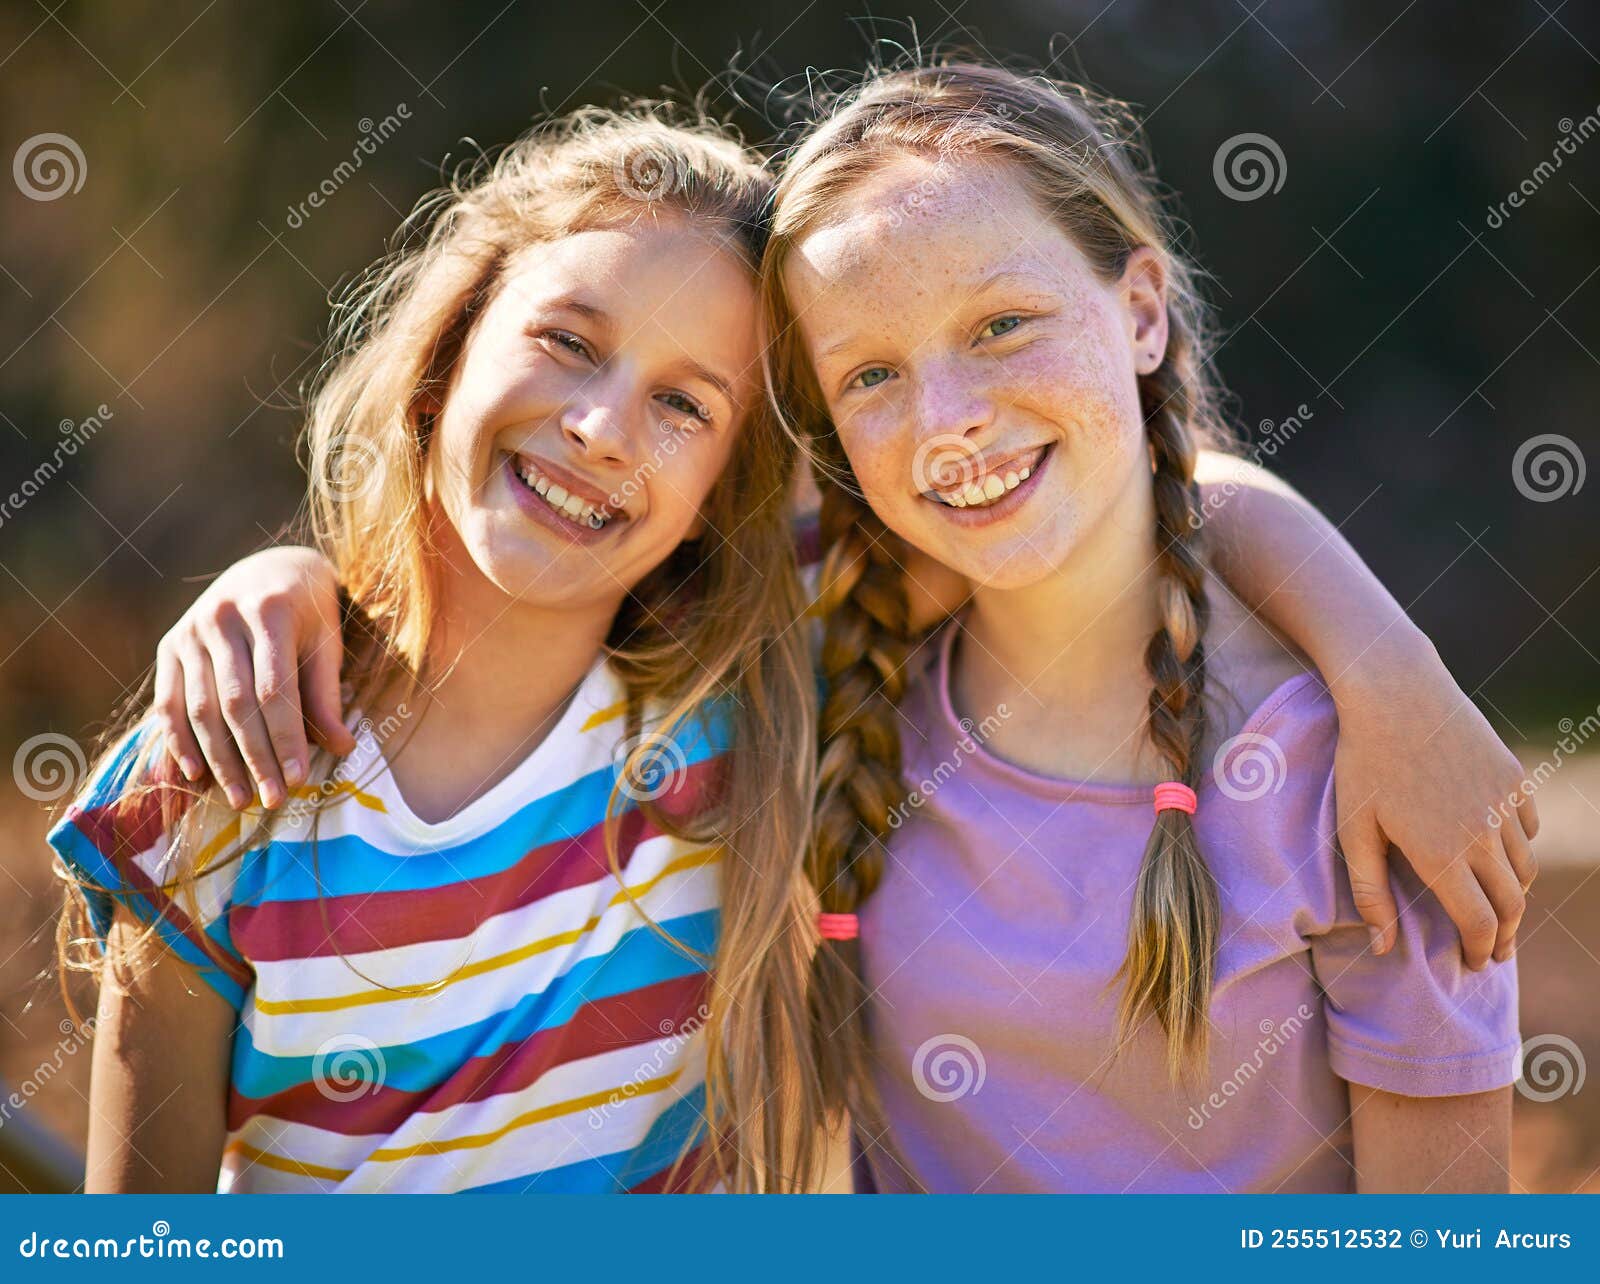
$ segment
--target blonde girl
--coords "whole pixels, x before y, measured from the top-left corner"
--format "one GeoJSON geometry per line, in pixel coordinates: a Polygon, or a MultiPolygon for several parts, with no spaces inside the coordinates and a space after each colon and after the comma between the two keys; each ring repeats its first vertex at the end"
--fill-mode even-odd
{"type": "MultiPolygon", "coordinates": [[[[1213,576],[1197,458],[1224,437],[1203,313],[1190,268],[1176,247],[1132,119],[1081,89],[984,65],[960,64],[877,73],[840,100],[786,162],[763,274],[779,405],[813,442],[821,485],[826,699],[810,874],[837,936],[818,952],[817,1047],[831,1101],[851,1109],[870,1181],[888,1190],[1151,1190],[1504,1189],[1517,1043],[1515,965],[1468,970],[1440,904],[1400,868],[1401,907],[1386,958],[1373,949],[1335,841],[1350,782],[1334,771],[1343,667],[1323,661],[1324,679],[1234,601],[1213,576]],[[970,582],[972,602],[928,641],[911,628],[906,583],[911,549],[970,582]]],[[[1505,917],[1520,914],[1534,818],[1525,805],[1484,870],[1483,893],[1505,917]]],[[[1482,822],[1449,846],[1463,870],[1482,822]]]]}
{"type": "MultiPolygon", "coordinates": [[[[843,293],[855,324],[826,334],[795,324],[786,282],[816,247],[808,233],[853,186],[885,166],[868,124],[905,89],[915,117],[933,89],[890,80],[845,117],[852,134],[831,123],[798,151],[767,276],[773,335],[773,394],[823,462],[826,634],[818,664],[829,681],[812,868],[823,911],[845,917],[883,902],[874,889],[896,867],[882,843],[926,811],[927,800],[910,803],[899,741],[925,715],[903,699],[923,657],[922,632],[961,603],[969,589],[1012,559],[1001,552],[992,565],[934,542],[922,550],[892,532],[895,503],[923,504],[931,482],[953,490],[973,453],[948,446],[980,426],[971,400],[930,418],[946,376],[938,372],[901,411],[911,457],[891,459],[892,477],[848,470],[832,406],[811,372],[813,354],[860,336],[893,335],[899,319],[875,297],[889,274],[856,275],[843,293]],[[914,495],[904,493],[914,470],[923,479],[914,495]]],[[[1461,950],[1474,968],[1511,947],[1532,862],[1525,845],[1506,849],[1482,821],[1521,773],[1439,664],[1437,657],[1325,521],[1274,480],[1211,454],[1206,528],[1232,587],[1298,643],[1330,678],[1345,727],[1339,746],[1339,821],[1357,904],[1378,953],[1393,947],[1400,929],[1388,880],[1387,843],[1398,842],[1462,928],[1461,950]]],[[[163,640],[157,660],[157,717],[172,752],[193,779],[210,774],[269,799],[301,770],[307,748],[303,717],[320,737],[340,734],[337,676],[323,659],[337,607],[332,572],[317,552],[280,549],[257,555],[224,574],[163,640]]],[[[834,1105],[854,1109],[864,1137],[875,1138],[875,1064],[911,1073],[912,1055],[891,1043],[876,1058],[855,1018],[886,1019],[867,999],[887,975],[856,984],[858,943],[833,940],[817,953],[816,1046],[834,1105]]],[[[1199,417],[1198,336],[1174,333],[1144,384],[1186,422],[1199,417]]],[[[960,172],[952,133],[949,166],[918,174],[879,228],[864,228],[855,250],[865,260],[879,231],[902,227],[914,242],[926,227],[924,213],[960,172]]],[[[1138,741],[1123,700],[1054,718],[1049,743],[1085,746],[1138,741]]],[[[1072,939],[1057,921],[1012,924],[1018,944],[1036,926],[1046,962],[1072,939]]],[[[1064,614],[1018,627],[1064,643],[1083,625],[1080,615],[1057,601],[1064,614]]],[[[978,206],[951,247],[966,256],[995,220],[978,206]]],[[[1014,836],[996,815],[980,848],[996,856],[1014,836]]],[[[946,284],[939,263],[918,261],[918,289],[946,284]]],[[[976,126],[1000,124],[1002,113],[981,110],[983,91],[971,91],[976,126]]],[[[937,297],[940,315],[958,313],[966,287],[937,297]]],[[[925,1141],[940,1152],[968,1144],[928,1131],[925,1141]]],[[[963,339],[974,363],[989,360],[976,332],[963,339]]],[[[1157,657],[1168,684],[1186,662],[1157,657]]],[[[1011,86],[1007,76],[983,72],[983,85],[1011,86]]],[[[952,768],[934,763],[928,776],[948,781],[952,768]]],[[[1143,642],[1123,647],[1124,657],[1139,658],[1143,642]]],[[[896,335],[909,354],[922,340],[896,335]]],[[[1150,689],[1141,684],[1135,702],[1144,710],[1150,689]]],[[[1012,106],[1033,109],[1025,93],[1012,106]]]]}
{"type": "MultiPolygon", "coordinates": [[[[737,1190],[811,1182],[816,1089],[803,1056],[809,926],[796,914],[815,679],[791,621],[800,609],[784,496],[794,451],[760,397],[754,277],[771,185],[762,167],[723,131],[658,110],[619,114],[590,110],[534,130],[487,168],[428,199],[339,314],[308,424],[312,521],[341,593],[337,632],[314,662],[346,682],[351,708],[337,748],[305,765],[280,813],[182,781],[145,716],[117,741],[51,838],[72,878],[63,948],[102,975],[90,1112],[88,1190],[640,1191],[715,1182],[737,1190]]],[[[226,684],[189,693],[197,711],[233,699],[226,684]]]]}

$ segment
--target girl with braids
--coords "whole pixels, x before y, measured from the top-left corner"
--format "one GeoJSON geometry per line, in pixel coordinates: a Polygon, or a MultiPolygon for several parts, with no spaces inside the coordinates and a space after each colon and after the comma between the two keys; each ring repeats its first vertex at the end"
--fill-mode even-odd
{"type": "Polygon", "coordinates": [[[825,706],[810,869],[828,931],[817,960],[817,1051],[831,1099],[852,1111],[869,1178],[891,1190],[1504,1190],[1518,1036],[1514,963],[1468,970],[1440,904],[1402,867],[1398,929],[1385,957],[1373,946],[1336,847],[1336,702],[1316,672],[1214,579],[1196,470],[1200,448],[1223,440],[1193,273],[1177,250],[1131,120],[1080,89],[981,65],[881,72],[841,99],[786,162],[764,272],[778,405],[813,440],[822,499],[825,706]],[[913,551],[967,580],[971,604],[925,641],[913,633],[906,586],[913,551]]]}
{"type": "MultiPolygon", "coordinates": [[[[808,870],[816,890],[798,935],[816,974],[797,1000],[812,1007],[813,1062],[785,1073],[793,1092],[760,1122],[806,1134],[815,1090],[849,1112],[880,1182],[913,1188],[1184,1186],[1183,1155],[1198,1151],[1170,1073],[1197,1065],[1208,1036],[1218,1071],[1256,1021],[1232,1007],[1240,978],[1262,971],[1296,1001],[1309,992],[1302,954],[1316,938],[1321,976],[1342,1009],[1359,1010],[1380,977],[1415,980],[1424,945],[1451,994],[1475,984],[1459,971],[1510,951],[1531,869],[1532,803],[1500,834],[1482,821],[1522,772],[1392,600],[1323,517],[1267,475],[1207,450],[1221,441],[1195,297],[1127,141],[1085,96],[986,68],[874,75],[799,147],[784,178],[764,274],[773,402],[811,448],[822,486],[824,738],[808,870]],[[1211,785],[1214,747],[1238,731],[1293,748],[1292,785],[1238,810],[1211,785]],[[937,1073],[971,1039],[990,1065],[984,1088],[956,1102],[937,1073]],[[1330,696],[1213,576],[1212,564],[1329,678],[1330,696]],[[1203,797],[1200,815],[1150,810],[1154,782],[1187,785],[1203,797]],[[1408,912],[1398,917],[1385,852],[1392,840],[1416,868],[1398,871],[1408,912]],[[1452,915],[1462,942],[1433,906],[1412,906],[1420,877],[1452,915]],[[1336,820],[1352,885],[1331,853],[1336,820]],[[1339,810],[1326,786],[1337,753],[1339,810]]],[[[303,768],[308,732],[337,737],[343,710],[327,647],[337,609],[335,574],[319,552],[275,548],[226,571],[162,640],[156,671],[156,722],[187,775],[270,796],[303,768]]],[[[1261,1152],[1211,1164],[1233,1188],[1346,1181],[1346,1076],[1366,1057],[1390,1074],[1381,1020],[1330,1063],[1320,999],[1314,1017],[1272,1012],[1307,1028],[1274,1067],[1331,1140],[1299,1167],[1285,1126],[1261,1152]]],[[[1261,1102],[1207,1124],[1206,1146],[1236,1151],[1261,1102]]],[[[752,741],[737,752],[780,750],[793,774],[811,766],[812,734],[752,741]]],[[[771,1072],[793,1046],[776,1039],[756,1069],[771,1072]]],[[[1504,968],[1485,982],[1498,995],[1512,977],[1504,968]]]]}
{"type": "MultiPolygon", "coordinates": [[[[762,166],[718,128],[646,109],[627,114],[585,111],[542,127],[420,206],[395,252],[351,293],[309,410],[312,524],[344,597],[339,629],[310,663],[349,683],[352,711],[320,754],[262,800],[291,807],[266,813],[241,791],[184,783],[145,716],[120,737],[50,838],[71,872],[63,951],[101,976],[86,1185],[92,1190],[378,1191],[602,1191],[717,1183],[740,1190],[811,1182],[818,1097],[804,1045],[810,924],[797,917],[816,687],[809,653],[790,626],[801,600],[783,498],[795,451],[761,398],[755,271],[772,184],[762,166]],[[630,176],[656,165],[674,181],[646,192],[630,176]]],[[[189,691],[197,709],[233,699],[228,685],[189,691]]]]}

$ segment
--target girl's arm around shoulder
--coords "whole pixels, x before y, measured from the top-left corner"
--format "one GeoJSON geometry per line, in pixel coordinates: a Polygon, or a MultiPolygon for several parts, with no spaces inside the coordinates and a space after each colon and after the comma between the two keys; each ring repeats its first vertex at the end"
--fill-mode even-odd
{"type": "Polygon", "coordinates": [[[119,909],[109,934],[95,1027],[85,1188],[87,1192],[215,1192],[226,1133],[226,1108],[231,1040],[237,1016],[233,1007],[126,910],[119,909]]]}

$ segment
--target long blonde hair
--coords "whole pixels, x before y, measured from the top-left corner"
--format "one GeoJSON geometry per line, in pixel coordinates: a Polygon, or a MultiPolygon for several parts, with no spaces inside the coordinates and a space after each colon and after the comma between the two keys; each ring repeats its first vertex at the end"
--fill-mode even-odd
{"type": "MultiPolygon", "coordinates": [[[[764,403],[750,408],[731,459],[702,506],[705,534],[686,543],[631,591],[612,624],[606,651],[627,692],[629,731],[639,728],[645,710],[665,711],[630,748],[607,812],[607,852],[619,875],[618,827],[626,782],[646,776],[674,732],[699,719],[720,723],[729,740],[709,807],[686,821],[651,800],[637,804],[665,831],[722,845],[720,927],[707,1004],[707,1131],[693,1183],[721,1182],[733,1190],[790,1189],[816,1176],[820,1090],[810,1061],[806,999],[811,928],[803,911],[803,858],[814,756],[815,684],[804,636],[791,626],[804,607],[795,567],[787,504],[795,446],[764,403]]],[[[622,112],[588,108],[542,126],[423,200],[397,234],[394,251],[356,282],[336,309],[326,357],[312,386],[307,433],[310,527],[317,546],[333,563],[346,598],[344,678],[362,708],[381,693],[415,692],[434,634],[439,563],[430,544],[423,478],[434,419],[477,319],[493,298],[516,251],[586,229],[660,216],[686,217],[720,237],[755,270],[764,242],[771,181],[761,163],[720,127],[696,115],[653,104],[622,112]]],[[[82,962],[68,947],[84,939],[82,888],[61,935],[64,961],[82,962]]],[[[312,779],[324,779],[335,764],[319,753],[312,779]]]]}
{"type": "MultiPolygon", "coordinates": [[[[882,878],[891,814],[904,797],[896,706],[906,689],[914,638],[908,621],[903,544],[865,502],[826,408],[784,288],[784,268],[797,244],[833,210],[841,197],[898,155],[941,161],[981,158],[1009,165],[1108,282],[1118,280],[1133,249],[1149,245],[1167,266],[1169,341],[1161,366],[1138,381],[1152,463],[1163,622],[1147,647],[1149,736],[1175,779],[1197,785],[1205,726],[1205,593],[1194,469],[1199,442],[1223,439],[1207,357],[1205,314],[1193,269],[1180,252],[1131,112],[1080,87],[970,61],[877,70],[832,101],[821,123],[795,148],[780,180],[762,280],[770,382],[779,415],[806,444],[823,495],[821,601],[827,622],[821,662],[827,689],[820,715],[818,797],[806,867],[826,912],[854,912],[882,878]]],[[[1117,1032],[1120,1047],[1152,1015],[1165,1029],[1169,1068],[1175,1078],[1204,1058],[1219,917],[1218,895],[1186,813],[1168,810],[1158,816],[1144,856],[1133,906],[1117,1032]]],[[[866,994],[856,942],[824,942],[815,961],[813,1031],[829,1105],[846,1105],[872,1136],[883,1127],[870,1077],[866,994]]]]}

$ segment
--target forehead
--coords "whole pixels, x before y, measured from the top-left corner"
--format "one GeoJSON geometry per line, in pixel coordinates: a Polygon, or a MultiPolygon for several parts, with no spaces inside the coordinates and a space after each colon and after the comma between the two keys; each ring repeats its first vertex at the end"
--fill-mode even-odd
{"type": "Polygon", "coordinates": [[[737,251],[676,214],[661,214],[622,225],[583,230],[525,248],[513,256],[502,283],[502,297],[510,309],[533,310],[556,299],[580,299],[614,324],[621,341],[662,346],[710,366],[741,374],[755,357],[757,296],[753,272],[737,251]]]}
{"type": "Polygon", "coordinates": [[[870,276],[873,290],[936,293],[998,271],[1064,269],[1078,256],[1070,238],[1040,205],[1011,166],[991,161],[899,156],[840,197],[824,219],[799,241],[791,256],[790,286],[812,293],[858,294],[870,276]]]}

